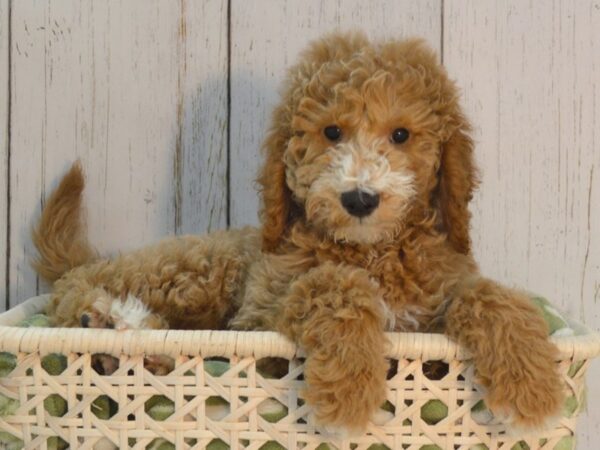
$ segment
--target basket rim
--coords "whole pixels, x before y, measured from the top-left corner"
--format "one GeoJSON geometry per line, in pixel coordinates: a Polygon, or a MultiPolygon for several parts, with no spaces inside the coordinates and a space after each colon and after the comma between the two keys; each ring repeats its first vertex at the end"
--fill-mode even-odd
{"type": "MultiPolygon", "coordinates": [[[[304,356],[303,352],[293,343],[277,332],[265,331],[201,330],[134,330],[116,331],[111,329],[49,328],[39,327],[23,328],[12,325],[27,317],[42,311],[51,297],[48,293],[28,299],[0,315],[0,351],[12,353],[39,353],[43,355],[50,353],[106,353],[117,357],[122,354],[131,355],[167,355],[175,358],[182,355],[208,357],[252,357],[256,359],[268,357],[279,357],[289,359],[304,356]]],[[[466,350],[442,334],[411,332],[386,332],[389,344],[386,356],[396,359],[449,360],[467,360],[471,357],[466,350]]],[[[581,334],[574,336],[556,336],[550,337],[559,350],[559,360],[586,360],[600,355],[600,335],[573,319],[570,324],[575,326],[581,334]]]]}

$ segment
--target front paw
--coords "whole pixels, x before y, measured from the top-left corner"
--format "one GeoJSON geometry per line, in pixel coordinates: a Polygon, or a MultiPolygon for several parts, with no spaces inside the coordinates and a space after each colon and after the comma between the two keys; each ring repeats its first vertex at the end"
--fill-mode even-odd
{"type": "MultiPolygon", "coordinates": [[[[553,426],[559,417],[564,400],[563,383],[557,372],[554,359],[542,359],[534,365],[530,364],[526,367],[513,367],[505,368],[505,373],[491,385],[485,401],[494,415],[508,425],[513,434],[525,433],[529,431],[546,429],[553,426]]],[[[535,358],[535,354],[530,354],[529,358],[535,358]]]]}
{"type": "Polygon", "coordinates": [[[384,402],[386,397],[386,383],[387,363],[383,358],[379,358],[359,367],[342,367],[336,360],[318,361],[308,358],[304,372],[307,385],[304,395],[308,404],[312,406],[318,424],[328,430],[343,430],[349,434],[363,433],[367,425],[384,402]]]}

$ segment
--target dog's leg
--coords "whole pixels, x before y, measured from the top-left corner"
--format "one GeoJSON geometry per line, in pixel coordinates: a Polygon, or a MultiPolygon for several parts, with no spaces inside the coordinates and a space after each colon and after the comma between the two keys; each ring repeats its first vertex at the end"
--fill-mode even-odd
{"type": "Polygon", "coordinates": [[[562,384],[556,369],[557,348],[549,341],[547,326],[538,311],[526,295],[499,285],[489,280],[476,277],[459,285],[446,313],[446,330],[449,335],[463,345],[472,353],[479,380],[487,390],[486,402],[493,412],[508,419],[517,428],[543,428],[546,421],[559,414],[563,399],[562,384]]]}
{"type": "Polygon", "coordinates": [[[385,357],[384,313],[378,287],[363,270],[340,265],[325,264],[311,270],[294,281],[282,303],[283,311],[278,330],[299,344],[307,353],[304,375],[307,385],[304,398],[314,409],[317,420],[324,426],[361,432],[385,400],[387,363],[385,357]]]}

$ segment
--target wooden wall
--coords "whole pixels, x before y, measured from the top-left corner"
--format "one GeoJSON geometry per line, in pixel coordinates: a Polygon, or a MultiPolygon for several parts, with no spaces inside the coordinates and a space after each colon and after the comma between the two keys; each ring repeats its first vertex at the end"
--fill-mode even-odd
{"type": "Polygon", "coordinates": [[[9,91],[9,0],[0,0],[0,311],[3,311],[9,300],[3,301],[6,293],[7,283],[7,264],[10,257],[7,246],[8,234],[8,191],[9,179],[8,167],[9,159],[9,114],[10,98],[9,91]]]}
{"type": "MultiPolygon", "coordinates": [[[[107,255],[142,245],[170,233],[201,233],[223,227],[256,223],[257,199],[253,182],[260,162],[259,147],[285,69],[309,40],[335,28],[361,27],[373,37],[422,35],[436,51],[464,91],[464,104],[476,128],[477,155],[484,182],[473,204],[475,251],[485,273],[506,283],[523,286],[547,296],[593,328],[600,329],[600,147],[600,1],[542,0],[537,2],[478,0],[253,0],[106,0],[0,0],[0,299],[0,308],[13,305],[46,289],[27,265],[33,253],[28,233],[48,194],[73,160],[80,157],[88,175],[86,199],[91,240],[107,255]]],[[[600,385],[592,382],[589,395],[590,413],[581,422],[579,449],[593,449],[600,420],[600,385]]],[[[589,380],[598,379],[600,368],[594,364],[589,380]]]]}

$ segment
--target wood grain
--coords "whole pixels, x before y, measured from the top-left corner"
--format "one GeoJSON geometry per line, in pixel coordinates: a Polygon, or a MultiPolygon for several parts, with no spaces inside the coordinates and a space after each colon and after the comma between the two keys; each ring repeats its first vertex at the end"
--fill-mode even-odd
{"type": "Polygon", "coordinates": [[[8,216],[8,181],[9,129],[9,0],[0,0],[0,312],[4,311],[6,307],[6,269],[8,254],[7,250],[8,216]]]}
{"type": "Polygon", "coordinates": [[[242,0],[232,0],[231,23],[231,110],[230,114],[231,166],[230,206],[231,226],[237,226],[257,222],[258,200],[254,183],[262,159],[260,149],[270,113],[278,99],[277,93],[286,69],[294,62],[299,51],[305,47],[310,40],[332,30],[362,28],[370,37],[403,37],[417,35],[426,38],[433,47],[439,50],[441,31],[441,0],[431,0],[415,2],[404,0],[381,0],[366,2],[359,0],[331,1],[280,0],[264,0],[253,2],[242,0]],[[269,26],[256,26],[265,23],[269,26]]]}
{"type": "Polygon", "coordinates": [[[47,194],[75,158],[81,158],[88,177],[85,203],[88,208],[90,236],[104,254],[131,249],[177,231],[203,228],[224,223],[224,182],[210,179],[224,173],[225,158],[221,157],[224,137],[213,125],[226,118],[223,82],[226,56],[223,38],[226,28],[224,2],[165,2],[160,0],[35,2],[27,0],[13,4],[12,112],[14,119],[12,138],[12,192],[18,193],[19,201],[11,203],[11,229],[10,300],[13,304],[39,292],[38,281],[27,263],[34,253],[29,238],[29,230],[47,194]],[[194,210],[199,192],[208,209],[202,216],[194,210]]]}
{"type": "Polygon", "coordinates": [[[226,0],[194,1],[184,2],[181,12],[182,36],[179,49],[180,73],[177,123],[179,128],[176,154],[179,174],[177,187],[179,195],[176,213],[176,232],[197,234],[227,227],[228,186],[227,181],[228,150],[227,145],[228,89],[228,4],[226,0]]]}
{"type": "MultiPolygon", "coordinates": [[[[517,0],[505,2],[489,2],[446,0],[444,10],[444,62],[463,89],[467,111],[476,126],[477,153],[482,172],[482,186],[474,202],[474,225],[475,251],[484,273],[509,284],[515,284],[543,294],[574,316],[596,329],[600,329],[600,237],[600,184],[598,176],[600,165],[600,90],[597,85],[600,78],[600,3],[593,1],[578,2],[560,1],[549,3],[544,7],[538,3],[525,4],[517,0]]],[[[593,413],[582,419],[578,448],[596,449],[600,414],[592,408],[593,413]]],[[[600,385],[591,382],[588,404],[593,405],[600,401],[600,385]]],[[[596,362],[588,379],[598,379],[600,368],[596,362]]]]}

